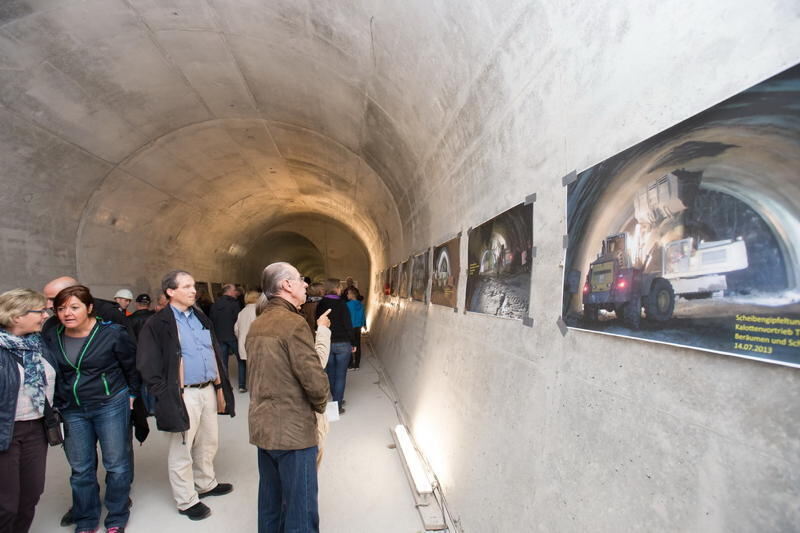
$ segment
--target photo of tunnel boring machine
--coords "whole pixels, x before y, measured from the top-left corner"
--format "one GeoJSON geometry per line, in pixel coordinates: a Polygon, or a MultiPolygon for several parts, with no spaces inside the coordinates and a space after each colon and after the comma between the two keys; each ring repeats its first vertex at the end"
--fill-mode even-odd
{"type": "Polygon", "coordinates": [[[431,303],[454,308],[457,308],[457,291],[460,274],[460,235],[444,243],[433,248],[433,260],[431,290],[431,303]]]}

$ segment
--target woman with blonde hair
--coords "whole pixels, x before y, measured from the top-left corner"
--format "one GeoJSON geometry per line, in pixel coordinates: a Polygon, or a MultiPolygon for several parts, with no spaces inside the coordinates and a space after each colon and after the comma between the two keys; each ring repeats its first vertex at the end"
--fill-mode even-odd
{"type": "Polygon", "coordinates": [[[47,448],[44,419],[53,399],[57,365],[52,353],[42,341],[40,331],[47,317],[46,298],[37,292],[27,289],[14,289],[0,295],[0,480],[0,533],[27,533],[34,518],[35,508],[44,489],[47,448]]]}
{"type": "Polygon", "coordinates": [[[247,392],[246,368],[247,353],[246,355],[245,341],[251,325],[256,317],[256,304],[261,294],[260,291],[250,289],[245,295],[245,307],[239,312],[236,323],[234,325],[234,332],[237,339],[239,352],[238,363],[238,369],[239,393],[247,392]]]}

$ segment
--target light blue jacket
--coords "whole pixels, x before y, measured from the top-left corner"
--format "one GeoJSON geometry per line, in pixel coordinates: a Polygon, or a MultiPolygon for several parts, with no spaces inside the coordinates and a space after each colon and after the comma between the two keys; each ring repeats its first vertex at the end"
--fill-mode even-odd
{"type": "Polygon", "coordinates": [[[365,326],[366,324],[363,304],[357,300],[348,300],[347,305],[351,318],[352,328],[359,328],[365,326]]]}

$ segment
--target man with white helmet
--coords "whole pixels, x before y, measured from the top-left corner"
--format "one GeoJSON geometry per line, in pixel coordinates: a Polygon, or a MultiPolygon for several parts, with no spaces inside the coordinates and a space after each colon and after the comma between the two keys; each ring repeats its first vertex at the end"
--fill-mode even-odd
{"type": "Polygon", "coordinates": [[[115,293],[114,299],[119,306],[125,317],[130,316],[131,313],[128,312],[128,308],[131,303],[133,299],[133,293],[128,289],[120,289],[115,293]]]}

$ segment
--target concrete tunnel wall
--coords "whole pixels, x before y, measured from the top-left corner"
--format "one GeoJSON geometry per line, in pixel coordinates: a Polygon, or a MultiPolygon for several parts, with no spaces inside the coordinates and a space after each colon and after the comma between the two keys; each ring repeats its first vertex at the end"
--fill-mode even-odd
{"type": "MultiPolygon", "coordinates": [[[[0,204],[2,287],[40,286],[55,275],[72,274],[105,291],[136,279],[137,288],[153,287],[165,270],[180,265],[206,281],[245,281],[263,252],[263,237],[276,227],[297,228],[310,217],[344,225],[369,255],[371,275],[537,194],[534,206],[535,257],[530,309],[533,327],[404,300],[370,301],[373,338],[417,441],[442,484],[451,512],[464,531],[530,530],[535,531],[791,531],[800,521],[800,378],[794,369],[687,350],[571,331],[563,337],[554,323],[560,313],[565,199],[561,176],[594,164],[798,62],[800,58],[800,8],[793,1],[525,2],[409,2],[397,3],[230,0],[10,0],[0,5],[0,204]]],[[[459,287],[459,308],[464,309],[464,276],[459,287]]]]}

